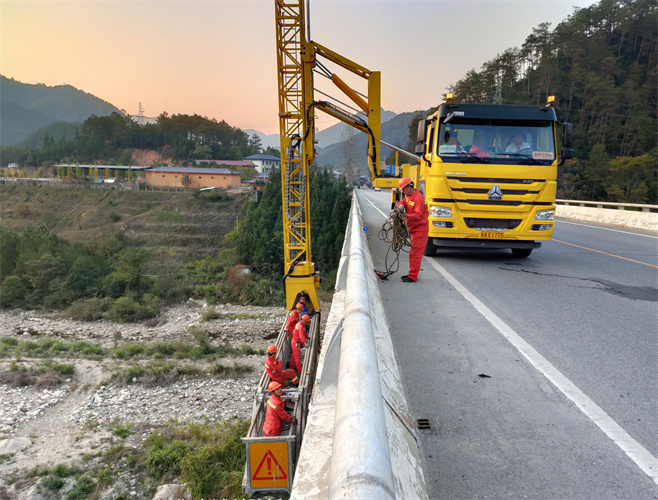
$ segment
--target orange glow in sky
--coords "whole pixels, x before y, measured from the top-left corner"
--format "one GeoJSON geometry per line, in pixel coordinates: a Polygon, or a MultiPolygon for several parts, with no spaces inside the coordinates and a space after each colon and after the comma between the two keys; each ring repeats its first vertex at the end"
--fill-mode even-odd
{"type": "MultiPolygon", "coordinates": [[[[141,101],[147,116],[156,116],[165,111],[171,114],[200,114],[244,129],[251,128],[270,134],[278,132],[274,0],[212,1],[90,1],[2,1],[0,5],[0,74],[27,83],[68,84],[98,97],[134,115],[141,101]]],[[[368,68],[382,71],[382,106],[397,113],[425,109],[438,104],[447,86],[508,48],[519,47],[537,24],[547,21],[554,26],[573,12],[573,8],[591,5],[592,1],[387,1],[351,1],[311,0],[311,38],[368,68]]],[[[334,122],[320,115],[317,125],[322,129],[334,122]]]]}

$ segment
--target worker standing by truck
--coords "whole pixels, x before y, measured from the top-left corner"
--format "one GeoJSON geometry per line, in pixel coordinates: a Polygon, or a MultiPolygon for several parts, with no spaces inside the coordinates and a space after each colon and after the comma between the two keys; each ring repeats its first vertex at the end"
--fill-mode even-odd
{"type": "Polygon", "coordinates": [[[278,382],[283,385],[288,380],[295,386],[299,385],[299,378],[293,369],[289,369],[283,370],[282,362],[277,357],[278,350],[275,345],[270,345],[267,350],[266,370],[272,382],[273,381],[278,382]]]}
{"type": "Polygon", "coordinates": [[[303,315],[295,327],[292,342],[292,351],[290,363],[290,368],[294,369],[297,373],[301,373],[302,369],[301,354],[301,348],[306,345],[308,338],[309,338],[306,331],[306,326],[310,325],[310,317],[307,315],[303,315]]]}
{"type": "Polygon", "coordinates": [[[266,412],[265,421],[263,425],[263,435],[267,437],[272,436],[280,436],[283,429],[284,423],[296,423],[295,417],[290,417],[284,409],[284,403],[281,397],[283,392],[280,382],[271,382],[268,387],[271,394],[266,406],[266,412]]]}
{"type": "Polygon", "coordinates": [[[407,176],[399,180],[399,187],[405,197],[398,204],[396,209],[405,212],[406,223],[410,236],[412,248],[409,254],[409,273],[401,278],[402,282],[412,283],[417,282],[419,274],[424,250],[427,243],[429,230],[428,221],[429,212],[424,197],[419,191],[415,189],[412,179],[407,176]]]}

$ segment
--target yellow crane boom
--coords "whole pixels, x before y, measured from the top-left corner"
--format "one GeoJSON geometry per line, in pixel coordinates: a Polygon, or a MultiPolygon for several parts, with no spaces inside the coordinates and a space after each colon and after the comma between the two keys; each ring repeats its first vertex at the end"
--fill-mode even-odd
{"type": "Polygon", "coordinates": [[[319,286],[319,277],[314,267],[311,252],[309,202],[309,170],[314,158],[315,129],[314,124],[314,110],[318,109],[367,134],[368,140],[367,161],[375,186],[390,187],[396,185],[395,176],[382,175],[380,166],[381,134],[381,73],[370,70],[309,39],[309,26],[305,21],[308,11],[306,0],[275,0],[281,160],[284,238],[284,258],[286,273],[284,280],[287,308],[291,309],[301,293],[309,296],[313,308],[318,309],[319,304],[316,291],[319,286]],[[315,70],[331,80],[363,113],[364,117],[349,112],[330,102],[315,100],[313,76],[315,70]],[[320,57],[331,62],[367,81],[367,96],[362,96],[321,62],[320,57]]]}

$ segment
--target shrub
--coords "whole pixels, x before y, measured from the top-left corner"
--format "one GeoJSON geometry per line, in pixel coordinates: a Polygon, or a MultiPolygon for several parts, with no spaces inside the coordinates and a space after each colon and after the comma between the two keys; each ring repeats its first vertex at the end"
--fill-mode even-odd
{"type": "Polygon", "coordinates": [[[238,363],[234,363],[232,367],[227,367],[221,364],[216,364],[212,369],[212,374],[218,377],[222,378],[226,378],[243,377],[249,373],[253,372],[253,367],[246,365],[238,363]]]}
{"type": "Polygon", "coordinates": [[[135,320],[139,306],[138,302],[134,301],[132,298],[124,296],[125,297],[119,297],[115,302],[110,312],[110,318],[114,321],[121,323],[135,320]]]}
{"type": "Polygon", "coordinates": [[[118,436],[124,440],[128,435],[135,433],[130,429],[133,427],[132,424],[123,424],[116,422],[111,426],[111,431],[118,436]]]}
{"type": "Polygon", "coordinates": [[[5,278],[0,286],[0,307],[7,308],[21,306],[23,303],[27,294],[27,289],[21,280],[15,276],[9,276],[5,278]]]}
{"type": "Polygon", "coordinates": [[[21,387],[33,385],[40,389],[58,386],[64,382],[62,375],[66,376],[74,374],[75,370],[74,365],[48,362],[32,368],[25,365],[12,362],[9,371],[0,374],[0,383],[15,387],[21,387]]]}
{"type": "Polygon", "coordinates": [[[207,322],[216,319],[220,318],[222,315],[215,310],[214,308],[210,308],[203,312],[201,316],[202,320],[207,322]]]}
{"type": "Polygon", "coordinates": [[[77,353],[81,353],[85,355],[91,355],[102,356],[105,351],[100,345],[92,344],[86,341],[75,341],[70,347],[71,352],[77,353]]]}
{"type": "Polygon", "coordinates": [[[83,476],[78,479],[76,483],[72,489],[65,498],[67,500],[86,500],[91,492],[92,493],[95,488],[95,484],[92,479],[87,476],[83,476]]]}
{"type": "Polygon", "coordinates": [[[40,483],[44,488],[54,491],[61,489],[64,484],[64,480],[60,477],[50,475],[43,478],[40,483]]]}
{"type": "Polygon", "coordinates": [[[36,370],[36,374],[42,374],[50,372],[56,373],[60,375],[73,375],[75,372],[75,366],[72,364],[66,364],[54,362],[47,362],[39,366],[36,370]]]}
{"type": "Polygon", "coordinates": [[[208,354],[213,352],[213,348],[210,344],[210,340],[207,332],[202,330],[198,328],[191,328],[190,333],[194,339],[197,343],[203,354],[208,354]]]}
{"type": "Polygon", "coordinates": [[[181,471],[180,463],[184,456],[190,449],[190,444],[184,441],[179,440],[175,440],[158,447],[153,446],[149,450],[146,465],[148,472],[157,479],[159,479],[166,475],[179,475],[181,471]]]}
{"type": "Polygon", "coordinates": [[[115,301],[110,314],[110,318],[114,321],[121,323],[140,320],[156,316],[159,312],[159,303],[157,297],[150,294],[145,294],[142,298],[141,303],[130,297],[125,296],[119,298],[115,301]]]}
{"type": "Polygon", "coordinates": [[[67,316],[73,319],[92,321],[103,318],[108,310],[111,308],[114,302],[112,299],[104,298],[90,298],[86,299],[81,299],[74,302],[63,312],[63,316],[67,316]]]}

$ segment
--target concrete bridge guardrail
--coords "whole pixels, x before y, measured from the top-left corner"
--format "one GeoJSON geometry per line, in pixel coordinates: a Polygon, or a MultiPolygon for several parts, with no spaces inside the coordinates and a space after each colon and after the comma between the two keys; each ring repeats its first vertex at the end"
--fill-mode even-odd
{"type": "Polygon", "coordinates": [[[560,218],[583,221],[636,229],[658,232],[658,206],[654,205],[626,204],[565,200],[556,200],[556,216],[560,218]],[[642,211],[625,210],[624,207],[640,208],[642,211]]]}
{"type": "Polygon", "coordinates": [[[330,498],[427,499],[419,442],[408,409],[390,337],[390,333],[367,242],[357,197],[354,195],[332,306],[328,316],[309,415],[292,491],[291,499],[330,498]]]}

